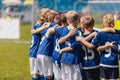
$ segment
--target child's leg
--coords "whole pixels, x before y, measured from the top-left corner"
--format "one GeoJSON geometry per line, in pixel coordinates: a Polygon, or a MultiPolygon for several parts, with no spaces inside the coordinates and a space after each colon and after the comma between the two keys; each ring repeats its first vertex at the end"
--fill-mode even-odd
{"type": "Polygon", "coordinates": [[[62,80],[82,80],[82,78],[80,70],[79,65],[71,65],[63,63],[61,64],[62,76],[62,80]]]}
{"type": "Polygon", "coordinates": [[[37,74],[33,74],[32,76],[32,80],[39,80],[39,75],[37,74]]]}
{"type": "Polygon", "coordinates": [[[59,65],[56,61],[54,64],[53,62],[53,70],[54,76],[56,80],[62,80],[61,75],[61,70],[59,65]]]}
{"type": "Polygon", "coordinates": [[[30,71],[32,75],[32,80],[38,80],[39,76],[38,72],[37,59],[38,58],[30,58],[30,71]]]}
{"type": "Polygon", "coordinates": [[[52,60],[51,57],[47,56],[44,56],[42,64],[43,72],[45,78],[49,80],[50,79],[52,78],[53,72],[52,60]]]}
{"type": "Polygon", "coordinates": [[[43,70],[42,66],[43,58],[45,56],[41,55],[37,55],[37,60],[39,73],[40,75],[39,76],[39,80],[44,80],[43,70]]]}
{"type": "Polygon", "coordinates": [[[40,79],[36,78],[32,77],[32,80],[38,80],[40,79]]]}

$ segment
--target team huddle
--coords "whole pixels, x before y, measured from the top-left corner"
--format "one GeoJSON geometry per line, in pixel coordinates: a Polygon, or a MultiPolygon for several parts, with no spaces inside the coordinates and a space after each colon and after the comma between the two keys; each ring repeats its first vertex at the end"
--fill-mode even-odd
{"type": "Polygon", "coordinates": [[[100,30],[99,31],[94,29],[94,21],[93,17],[89,16],[82,16],[82,17],[76,12],[72,10],[67,12],[61,13],[58,12],[47,8],[44,8],[40,10],[39,15],[39,19],[33,27],[31,31],[32,35],[31,39],[29,52],[30,64],[30,71],[32,75],[32,80],[101,80],[99,79],[106,80],[115,80],[119,78],[119,61],[118,56],[120,52],[120,30],[118,30],[114,29],[114,19],[112,14],[105,14],[103,17],[103,26],[104,28],[100,30]],[[80,22],[80,26],[79,28],[77,27],[80,22]]]}

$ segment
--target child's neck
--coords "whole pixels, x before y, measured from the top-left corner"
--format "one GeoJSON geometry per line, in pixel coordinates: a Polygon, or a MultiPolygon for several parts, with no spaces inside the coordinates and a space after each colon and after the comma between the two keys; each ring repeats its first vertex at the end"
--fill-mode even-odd
{"type": "Polygon", "coordinates": [[[69,24],[68,27],[70,29],[74,29],[76,27],[72,24],[69,24]]]}
{"type": "Polygon", "coordinates": [[[93,30],[93,28],[87,28],[89,29],[84,29],[84,34],[88,34],[92,32],[93,30]]]}

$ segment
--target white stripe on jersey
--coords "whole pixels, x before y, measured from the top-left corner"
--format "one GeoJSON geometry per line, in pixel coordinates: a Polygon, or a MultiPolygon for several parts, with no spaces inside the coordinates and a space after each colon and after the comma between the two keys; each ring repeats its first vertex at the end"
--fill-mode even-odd
{"type": "Polygon", "coordinates": [[[117,65],[109,65],[101,64],[100,62],[100,66],[112,68],[117,68],[119,66],[117,65]]]}
{"type": "Polygon", "coordinates": [[[88,67],[82,67],[82,69],[92,69],[100,67],[99,64],[98,66],[88,67]]]}

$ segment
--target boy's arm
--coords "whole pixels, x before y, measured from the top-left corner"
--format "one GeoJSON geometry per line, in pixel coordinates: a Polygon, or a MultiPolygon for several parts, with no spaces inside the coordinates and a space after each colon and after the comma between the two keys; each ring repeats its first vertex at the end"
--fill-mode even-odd
{"type": "Polygon", "coordinates": [[[105,45],[101,46],[100,45],[97,49],[97,51],[103,51],[110,48],[115,48],[114,42],[112,42],[105,45]]]}
{"type": "Polygon", "coordinates": [[[101,32],[110,32],[115,33],[115,29],[113,28],[104,28],[99,31],[101,32]]]}
{"type": "Polygon", "coordinates": [[[95,36],[96,36],[97,32],[94,32],[92,33],[88,36],[84,38],[87,42],[88,41],[95,36]]]}
{"type": "Polygon", "coordinates": [[[99,46],[97,49],[97,51],[103,51],[110,48],[110,46],[109,45],[105,45],[103,46],[99,46]]]}
{"type": "Polygon", "coordinates": [[[39,33],[46,28],[49,27],[50,23],[44,23],[41,27],[36,29],[36,30],[34,29],[30,32],[34,33],[38,34],[39,33]]]}
{"type": "Polygon", "coordinates": [[[46,38],[48,38],[49,34],[54,34],[55,33],[54,29],[59,27],[59,25],[56,25],[52,27],[47,30],[46,34],[46,38]]]}
{"type": "Polygon", "coordinates": [[[61,44],[65,42],[68,38],[75,34],[76,30],[77,29],[71,29],[69,33],[65,36],[58,40],[58,43],[61,44]]]}
{"type": "Polygon", "coordinates": [[[88,42],[83,38],[79,36],[77,36],[76,39],[76,41],[80,41],[81,42],[89,48],[92,49],[95,47],[94,45],[88,42]]]}
{"type": "Polygon", "coordinates": [[[49,34],[54,34],[55,33],[54,28],[53,26],[53,28],[49,28],[46,33],[46,38],[50,37],[49,36],[49,34]]]}
{"type": "Polygon", "coordinates": [[[73,50],[71,47],[67,47],[62,49],[59,51],[59,54],[62,54],[64,52],[74,51],[73,50]]]}

